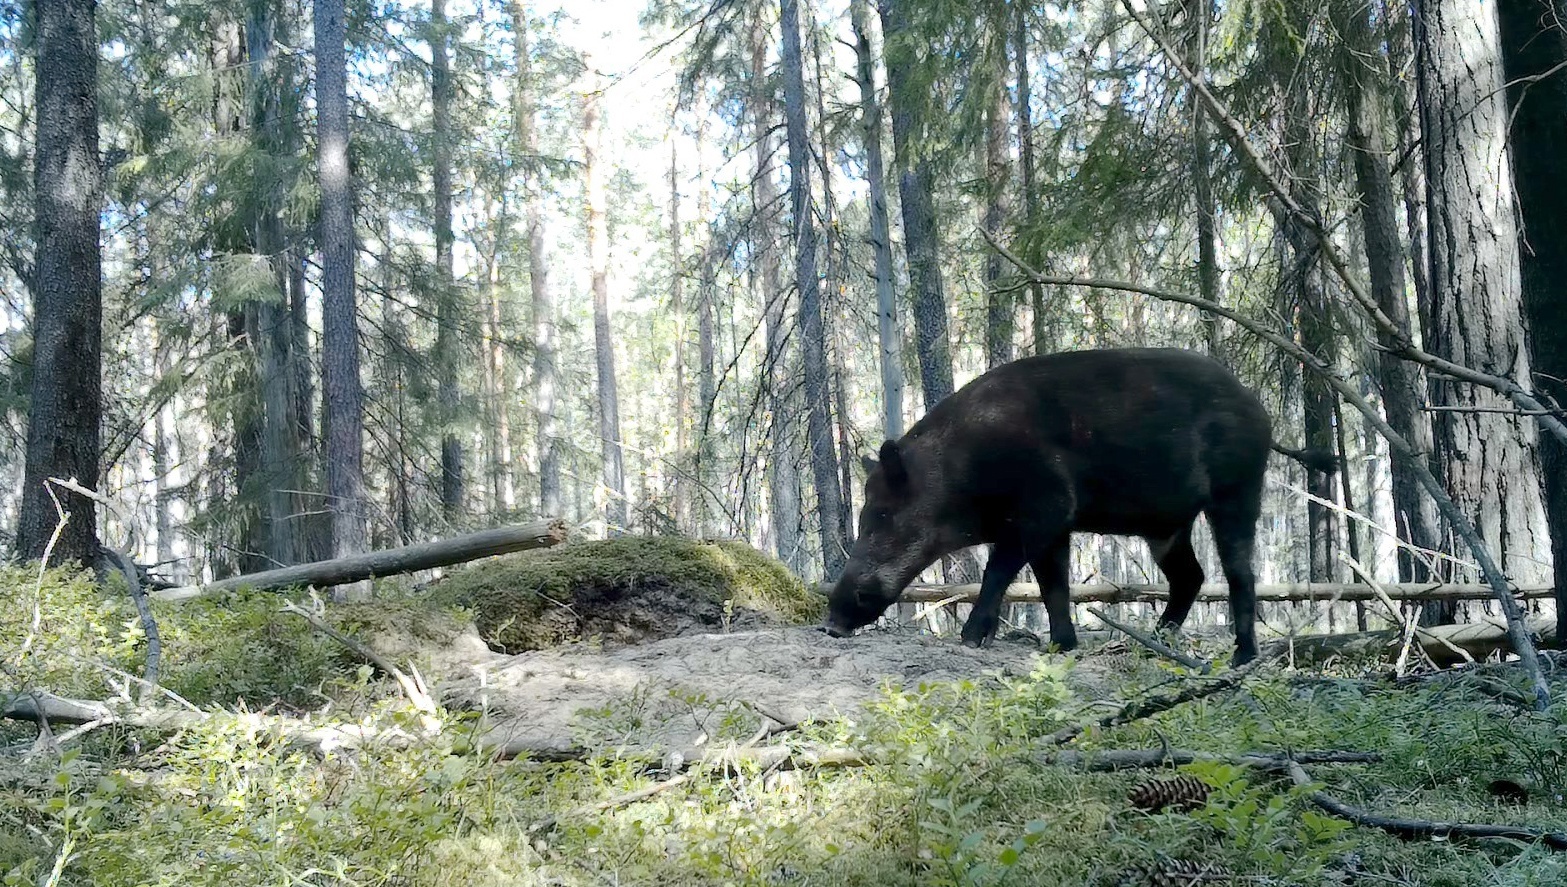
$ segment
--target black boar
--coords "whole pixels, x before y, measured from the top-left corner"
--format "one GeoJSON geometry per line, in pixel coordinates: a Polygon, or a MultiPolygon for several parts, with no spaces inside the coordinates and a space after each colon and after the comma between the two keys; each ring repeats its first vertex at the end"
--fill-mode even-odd
{"type": "Polygon", "coordinates": [[[1025,564],[1033,566],[1049,618],[1050,641],[1065,651],[1077,646],[1068,595],[1069,538],[1072,531],[1143,536],[1171,587],[1161,626],[1181,626],[1205,577],[1191,545],[1192,525],[1200,513],[1207,515],[1230,592],[1236,665],[1256,658],[1253,542],[1270,448],[1326,471],[1334,468],[1332,454],[1297,452],[1272,443],[1270,417],[1257,397],[1221,364],[1200,353],[1174,349],[1135,348],[1068,352],[1024,359],[990,370],[938,404],[899,441],[882,444],[879,461],[869,460],[858,536],[830,599],[825,631],[840,638],[877,619],[917,575],[945,554],[986,542],[992,546],[978,599],[962,632],[964,644],[982,646],[997,632],[1003,592],[1025,564]]]}

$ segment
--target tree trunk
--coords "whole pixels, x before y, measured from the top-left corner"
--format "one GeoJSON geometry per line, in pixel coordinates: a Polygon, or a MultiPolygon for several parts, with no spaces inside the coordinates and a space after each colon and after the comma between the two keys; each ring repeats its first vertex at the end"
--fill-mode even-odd
{"type": "MultiPolygon", "coordinates": [[[[1567,59],[1567,40],[1561,25],[1567,10],[1559,0],[1499,0],[1498,8],[1503,65],[1513,117],[1510,132],[1516,181],[1525,185],[1517,189],[1523,227],[1520,257],[1523,306],[1531,334],[1531,354],[1536,389],[1551,394],[1557,404],[1567,404],[1567,326],[1567,226],[1567,171],[1560,161],[1567,142],[1567,77],[1560,68],[1567,59]]],[[[1548,527],[1554,559],[1553,582],[1556,592],[1557,645],[1567,644],[1567,447],[1549,434],[1540,436],[1540,456],[1548,527]]]]}
{"type": "Polygon", "coordinates": [[[675,440],[673,490],[675,524],[683,533],[691,527],[689,484],[687,476],[687,452],[689,444],[689,394],[686,379],[685,359],[687,315],[684,290],[684,275],[680,211],[677,114],[671,112],[669,186],[670,192],[671,307],[675,323],[675,336],[672,345],[673,380],[675,390],[675,440]]]}
{"type": "Polygon", "coordinates": [[[515,509],[515,489],[512,468],[512,451],[510,425],[509,387],[506,383],[505,314],[500,277],[501,231],[510,225],[503,203],[499,211],[490,215],[494,235],[489,253],[485,258],[486,273],[485,374],[491,419],[485,431],[489,453],[489,494],[492,512],[509,513],[515,509]]]}
{"type": "Polygon", "coordinates": [[[260,161],[252,176],[260,192],[251,231],[256,252],[271,263],[280,299],[256,302],[247,309],[247,338],[255,358],[262,399],[260,449],[261,472],[266,484],[267,558],[275,565],[287,565],[304,560],[304,532],[296,491],[305,486],[303,442],[299,428],[293,330],[289,302],[292,279],[281,213],[287,185],[276,170],[287,166],[280,159],[294,154],[299,146],[285,144],[279,95],[284,85],[278,82],[273,47],[288,35],[274,32],[279,25],[272,3],[259,0],[250,4],[246,32],[251,129],[260,161]]]}
{"type": "MultiPolygon", "coordinates": [[[[1341,7],[1337,27],[1344,41],[1341,63],[1349,117],[1346,137],[1353,159],[1371,291],[1382,311],[1407,335],[1411,334],[1406,297],[1403,250],[1398,225],[1396,197],[1388,164],[1382,95],[1389,81],[1388,65],[1374,40],[1369,20],[1370,8],[1341,7]]],[[[1423,455],[1433,452],[1431,416],[1419,408],[1427,385],[1419,366],[1383,350],[1376,360],[1379,388],[1388,424],[1423,455]]],[[[1413,467],[1400,452],[1391,453],[1391,477],[1396,526],[1401,538],[1415,546],[1433,551],[1440,546],[1439,523],[1434,504],[1421,488],[1413,467]]],[[[1425,562],[1401,546],[1397,556],[1400,582],[1426,581],[1431,578],[1425,562]]],[[[1391,350],[1394,337],[1379,333],[1380,344],[1391,350]]]]}
{"type": "MultiPolygon", "coordinates": [[[[997,27],[990,49],[993,81],[988,86],[990,94],[986,109],[986,135],[984,145],[984,161],[986,198],[982,221],[985,230],[999,242],[1008,214],[1009,157],[1008,126],[1011,114],[1007,91],[1007,43],[1005,31],[997,27]]],[[[1015,311],[1012,293],[1003,289],[1004,259],[994,250],[987,250],[984,265],[984,277],[987,299],[987,316],[985,339],[987,369],[1012,361],[1014,355],[1013,339],[1015,311]]]]}
{"type": "Polygon", "coordinates": [[[441,460],[441,492],[443,509],[448,522],[457,522],[464,513],[465,486],[462,442],[457,430],[461,397],[458,382],[460,312],[454,274],[452,212],[451,100],[452,96],[448,25],[445,14],[445,0],[431,0],[431,20],[428,40],[432,56],[431,81],[432,117],[432,177],[437,299],[437,330],[434,359],[437,378],[437,397],[442,427],[441,460]]]}
{"type": "MultiPolygon", "coordinates": [[[[99,156],[96,80],[98,57],[95,5],[91,0],[46,0],[37,5],[35,204],[36,244],[33,327],[33,361],[22,502],[17,530],[17,554],[24,559],[43,558],[59,521],[47,478],[73,478],[90,490],[98,486],[102,408],[101,363],[101,261],[99,216],[103,200],[99,156]]],[[[95,503],[72,492],[53,490],[70,516],[50,553],[50,563],[96,564],[99,550],[95,503]]]]}
{"type": "Polygon", "coordinates": [[[522,160],[534,345],[535,349],[532,393],[535,407],[540,513],[546,516],[559,516],[563,509],[556,411],[558,384],[558,336],[553,299],[548,278],[543,207],[543,192],[536,169],[539,151],[536,123],[536,94],[531,61],[527,12],[524,0],[511,0],[511,10],[516,52],[516,80],[513,93],[515,134],[522,160]]]}
{"type": "Polygon", "coordinates": [[[760,13],[753,25],[751,48],[752,116],[756,156],[752,228],[764,314],[766,353],[764,375],[767,396],[772,404],[767,475],[772,518],[773,546],[778,558],[798,574],[804,574],[805,556],[799,466],[791,451],[796,413],[788,346],[791,338],[787,324],[787,295],[782,286],[774,220],[779,201],[773,163],[773,100],[765,65],[766,33],[760,13]]]}
{"type": "Polygon", "coordinates": [[[605,512],[606,530],[609,535],[621,535],[629,524],[620,429],[618,393],[608,299],[609,247],[607,224],[607,203],[599,101],[600,95],[595,91],[585,97],[583,121],[584,153],[584,183],[587,211],[588,249],[594,307],[595,348],[603,481],[606,494],[605,512]]]}
{"type": "Polygon", "coordinates": [[[383,353],[380,370],[386,398],[391,402],[386,407],[391,418],[388,430],[387,479],[394,538],[402,545],[411,542],[415,535],[414,506],[410,483],[411,465],[408,457],[406,404],[407,400],[406,363],[410,348],[405,327],[397,301],[393,295],[395,287],[390,213],[383,213],[379,221],[380,261],[381,265],[383,353]]]}
{"type": "MultiPolygon", "coordinates": [[[[1220,302],[1216,224],[1217,206],[1213,193],[1210,137],[1207,125],[1207,113],[1202,103],[1192,96],[1192,169],[1197,233],[1199,294],[1203,299],[1216,304],[1220,302]]],[[[1207,49],[1212,16],[1211,0],[1196,0],[1193,25],[1195,48],[1193,55],[1195,70],[1200,74],[1206,63],[1207,49]]],[[[1220,341],[1218,316],[1206,313],[1203,318],[1208,354],[1220,357],[1220,341]]]]}
{"type": "Polygon", "coordinates": [[[928,100],[915,92],[922,88],[912,81],[912,47],[906,33],[908,28],[906,0],[879,0],[879,11],[883,27],[894,144],[894,164],[898,174],[908,267],[915,298],[916,341],[924,406],[927,412],[954,390],[947,315],[940,264],[939,232],[933,193],[934,170],[929,160],[916,158],[918,105],[928,100]]]}
{"type": "MultiPolygon", "coordinates": [[[[708,483],[712,473],[712,425],[716,410],[716,391],[714,301],[717,263],[711,230],[709,188],[700,188],[698,195],[698,225],[708,226],[709,236],[701,263],[698,298],[698,395],[702,419],[699,433],[694,474],[698,491],[698,501],[694,515],[698,537],[710,533],[708,483]]],[[[697,144],[702,144],[705,136],[705,113],[698,116],[697,144]]],[[[707,181],[706,172],[699,163],[697,181],[707,181]]]]}
{"type": "Polygon", "coordinates": [[[800,296],[800,316],[808,435],[813,479],[817,495],[818,527],[825,575],[836,576],[841,571],[847,552],[842,511],[842,497],[833,430],[825,332],[816,257],[817,236],[813,215],[810,171],[813,164],[808,140],[802,54],[797,0],[780,0],[784,101],[790,174],[790,204],[796,251],[796,278],[800,296]]]}
{"type": "Polygon", "coordinates": [[[894,269],[882,151],[882,114],[876,91],[874,58],[870,38],[867,11],[870,0],[851,0],[852,22],[856,40],[857,76],[859,84],[870,207],[870,237],[874,258],[882,396],[882,433],[886,440],[898,440],[903,434],[903,400],[904,382],[895,290],[894,269]]]}
{"type": "MultiPolygon", "coordinates": [[[[1415,28],[1427,182],[1431,301],[1423,310],[1426,349],[1456,363],[1529,380],[1532,372],[1523,315],[1512,175],[1506,141],[1508,117],[1499,52],[1498,20],[1495,6],[1480,0],[1421,0],[1417,5],[1415,28]]],[[[1447,489],[1512,581],[1537,582],[1549,565],[1550,547],[1541,495],[1535,422],[1512,414],[1511,404],[1489,389],[1444,382],[1434,386],[1432,401],[1445,406],[1499,410],[1495,412],[1441,411],[1434,419],[1435,459],[1447,489]]]]}
{"type": "MultiPolygon", "coordinates": [[[[1018,2],[1013,4],[1014,14],[1012,35],[1018,97],[1017,118],[1019,149],[1020,190],[1023,198],[1025,226],[1032,236],[1039,230],[1039,203],[1035,185],[1035,163],[1027,18],[1029,3],[1018,2]]],[[[1032,342],[1035,355],[1047,354],[1051,349],[1048,332],[1043,285],[1032,281],[1029,286],[1032,342]]],[[[1043,267],[1039,255],[1025,243],[1023,257],[1035,268],[1043,267]]]]}
{"type": "MultiPolygon", "coordinates": [[[[365,551],[367,541],[362,464],[362,400],[355,292],[355,252],[353,222],[353,197],[348,160],[349,126],[345,57],[346,19],[342,0],[316,0],[314,24],[316,49],[319,164],[321,199],[320,244],[322,256],[323,325],[322,355],[326,424],[325,468],[333,555],[340,557],[365,551]]],[[[366,593],[369,589],[361,586],[349,594],[366,593]]]]}

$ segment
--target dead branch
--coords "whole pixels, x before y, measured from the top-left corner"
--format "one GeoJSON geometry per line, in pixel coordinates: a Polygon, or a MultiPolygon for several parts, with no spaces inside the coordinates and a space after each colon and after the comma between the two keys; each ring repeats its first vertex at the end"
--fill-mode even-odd
{"type": "MultiPolygon", "coordinates": [[[[1434,664],[1442,666],[1483,659],[1495,653],[1514,652],[1509,629],[1494,619],[1479,622],[1414,628],[1413,639],[1434,664]]],[[[1391,655],[1403,638],[1400,629],[1358,633],[1315,635],[1303,635],[1271,642],[1269,649],[1278,652],[1287,644],[1292,648],[1297,664],[1310,664],[1353,655],[1391,655]]],[[[1548,617],[1535,617],[1526,621],[1526,630],[1548,643],[1555,640],[1555,621],[1548,617]]]]}
{"type": "MultiPolygon", "coordinates": [[[[1442,838],[1464,837],[1471,838],[1499,838],[1542,843],[1552,849],[1567,850],[1567,833],[1551,832],[1535,828],[1387,817],[1352,806],[1322,791],[1312,791],[1308,797],[1314,805],[1333,815],[1359,825],[1378,829],[1405,839],[1442,838]]],[[[1284,770],[1297,786],[1306,787],[1314,784],[1299,762],[1286,759],[1284,770]]]]}
{"type": "MultiPolygon", "coordinates": [[[[1257,585],[1256,599],[1264,602],[1381,601],[1381,596],[1363,583],[1293,583],[1257,585]]],[[[1114,585],[1097,583],[1073,585],[1070,590],[1072,604],[1160,603],[1169,601],[1168,585],[1152,583],[1114,585]]],[[[1494,593],[1489,585],[1429,582],[1425,583],[1382,583],[1381,588],[1392,601],[1465,601],[1494,599],[1494,593]]],[[[972,604],[977,600],[980,588],[978,583],[939,584],[923,583],[907,587],[899,600],[907,603],[972,604]]],[[[1038,583],[1016,582],[1004,594],[1004,603],[1037,605],[1041,600],[1038,583]]],[[[1228,601],[1228,589],[1223,585],[1208,584],[1199,589],[1197,602],[1221,603],[1228,601]]],[[[1514,595],[1523,600],[1550,599],[1555,591],[1549,586],[1518,587],[1514,595]]],[[[831,585],[820,584],[813,587],[818,593],[826,595],[831,585]]]]}
{"type": "Polygon", "coordinates": [[[1379,762],[1381,757],[1379,753],[1329,750],[1295,752],[1291,755],[1257,752],[1230,755],[1178,749],[1161,748],[1141,750],[1112,750],[1088,753],[1069,750],[1040,755],[1035,760],[1041,764],[1076,768],[1094,772],[1108,772],[1131,769],[1150,769],[1188,765],[1197,762],[1215,762],[1274,771],[1283,769],[1290,760],[1314,764],[1358,764],[1379,762]]]}
{"type": "Polygon", "coordinates": [[[147,595],[131,558],[123,552],[106,546],[100,546],[104,557],[124,575],[128,590],[136,607],[147,642],[147,652],[145,660],[141,697],[143,702],[147,701],[158,681],[161,659],[161,638],[157,623],[151,610],[147,595]]]}
{"type": "Polygon", "coordinates": [[[282,609],[285,613],[297,615],[306,620],[312,627],[336,641],[395,680],[416,709],[425,714],[435,714],[438,708],[422,681],[411,676],[370,648],[329,625],[316,614],[287,600],[282,609]]]}
{"type": "Polygon", "coordinates": [[[1057,746],[1072,741],[1092,727],[1107,729],[1147,718],[1182,705],[1238,686],[1256,668],[1269,658],[1264,655],[1240,668],[1230,671],[1216,680],[1194,682],[1176,693],[1150,697],[1129,703],[1121,709],[1094,722],[1074,725],[1061,729],[1043,741],[1045,746],[1057,746]]]}
{"type": "Polygon", "coordinates": [[[1212,666],[1210,662],[1177,651],[1151,636],[1122,624],[1111,618],[1097,608],[1089,607],[1087,611],[1113,628],[1125,634],[1152,651],[1173,661],[1206,675],[1211,671],[1212,666]]]}
{"type": "Polygon", "coordinates": [[[1029,278],[1045,284],[1095,287],[1142,293],[1163,300],[1193,305],[1230,320],[1249,332],[1291,356],[1334,388],[1344,400],[1354,406],[1400,456],[1404,457],[1448,524],[1456,530],[1473,554],[1481,572],[1506,618],[1511,641],[1531,679],[1536,699],[1535,708],[1542,711],[1550,706],[1550,692],[1539,663],[1539,658],[1516,599],[1512,596],[1506,577],[1479,536],[1474,523],[1464,516],[1415,450],[1361,395],[1358,388],[1295,341],[1238,312],[1206,299],[1125,282],[1073,277],[1058,277],[1040,274],[980,229],[981,235],[1005,258],[1029,278]]]}
{"type": "Polygon", "coordinates": [[[467,562],[500,554],[553,546],[565,540],[569,531],[561,519],[542,519],[531,523],[490,529],[445,539],[292,566],[235,577],[201,586],[188,586],[155,592],[153,598],[164,601],[180,601],[242,588],[268,590],[307,585],[323,587],[467,562]]]}

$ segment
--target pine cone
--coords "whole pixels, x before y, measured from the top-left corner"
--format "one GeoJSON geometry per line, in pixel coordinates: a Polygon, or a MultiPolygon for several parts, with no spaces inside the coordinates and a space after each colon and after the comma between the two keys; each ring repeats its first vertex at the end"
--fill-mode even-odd
{"type": "Polygon", "coordinates": [[[1231,880],[1231,875],[1222,865],[1183,860],[1170,860],[1165,862],[1139,865],[1125,871],[1116,883],[1116,887],[1197,887],[1227,883],[1231,880]]]}
{"type": "Polygon", "coordinates": [[[1203,806],[1210,792],[1209,786],[1200,780],[1188,775],[1182,775],[1173,778],[1149,780],[1134,787],[1129,794],[1129,801],[1133,807],[1150,812],[1157,812],[1166,808],[1187,811],[1203,806]]]}

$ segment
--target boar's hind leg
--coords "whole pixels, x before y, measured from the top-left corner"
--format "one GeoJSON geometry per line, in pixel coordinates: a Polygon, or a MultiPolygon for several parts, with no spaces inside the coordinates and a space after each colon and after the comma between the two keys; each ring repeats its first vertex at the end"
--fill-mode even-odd
{"type": "Polygon", "coordinates": [[[1169,583],[1170,595],[1168,604],[1160,620],[1160,628],[1179,628],[1184,623],[1204,581],[1204,574],[1191,544],[1191,526],[1187,527],[1168,540],[1149,540],[1159,566],[1169,583]]]}
{"type": "Polygon", "coordinates": [[[1062,534],[1059,539],[1040,555],[1030,561],[1040,587],[1041,597],[1049,617],[1049,635],[1052,644],[1064,652],[1076,649],[1077,637],[1071,617],[1069,575],[1071,545],[1069,534],[1062,534]]]}
{"type": "Polygon", "coordinates": [[[1255,624],[1256,604],[1253,560],[1256,526],[1260,511],[1260,489],[1253,495],[1243,495],[1217,502],[1208,509],[1207,513],[1229,590],[1230,610],[1236,638],[1236,649],[1232,662],[1236,665],[1244,664],[1256,658],[1255,624]]]}
{"type": "Polygon", "coordinates": [[[982,579],[980,594],[962,630],[962,640],[966,646],[977,648],[988,642],[998,632],[1000,621],[1000,611],[1005,592],[1026,561],[1023,547],[1020,543],[1008,542],[993,545],[982,579]]]}

